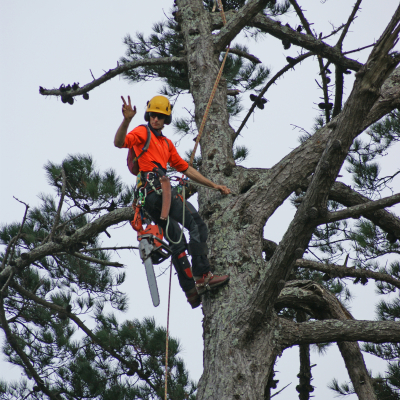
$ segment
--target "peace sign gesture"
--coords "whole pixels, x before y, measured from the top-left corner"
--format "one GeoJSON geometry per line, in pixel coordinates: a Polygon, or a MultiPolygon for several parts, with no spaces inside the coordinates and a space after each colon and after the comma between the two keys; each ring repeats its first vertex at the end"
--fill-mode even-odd
{"type": "Polygon", "coordinates": [[[127,104],[123,96],[121,96],[121,98],[123,102],[122,109],[122,113],[124,117],[124,119],[130,120],[135,116],[136,112],[136,106],[135,106],[132,108],[130,96],[128,96],[128,102],[127,104]]]}

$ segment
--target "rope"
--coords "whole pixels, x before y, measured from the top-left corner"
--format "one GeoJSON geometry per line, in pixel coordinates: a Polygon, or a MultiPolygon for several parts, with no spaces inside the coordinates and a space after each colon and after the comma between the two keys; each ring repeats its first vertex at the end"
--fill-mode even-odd
{"type": "Polygon", "coordinates": [[[182,190],[183,213],[182,220],[182,228],[179,240],[176,242],[175,242],[169,238],[168,233],[170,219],[168,215],[167,222],[167,223],[165,231],[165,235],[168,241],[173,244],[178,244],[181,242],[183,235],[185,220],[185,185],[183,185],[182,190]]]}
{"type": "Polygon", "coordinates": [[[172,276],[172,260],[171,258],[170,267],[169,290],[168,299],[168,305],[167,320],[166,341],[166,348],[165,369],[165,393],[164,400],[167,400],[167,395],[168,367],[168,354],[169,334],[169,327],[170,307],[171,286],[172,276]]]}
{"type": "MultiPolygon", "coordinates": [[[[203,132],[210,108],[216,92],[223,70],[230,48],[230,44],[227,48],[224,58],[219,71],[211,93],[201,124],[199,131],[192,154],[190,159],[189,166],[193,166],[194,157],[201,137],[203,132]]],[[[224,26],[226,25],[226,19],[221,0],[218,0],[218,3],[224,26]]]]}

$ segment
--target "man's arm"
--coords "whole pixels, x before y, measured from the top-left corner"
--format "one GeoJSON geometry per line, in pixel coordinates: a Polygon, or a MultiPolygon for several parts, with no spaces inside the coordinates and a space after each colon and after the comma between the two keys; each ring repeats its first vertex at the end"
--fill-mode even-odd
{"type": "Polygon", "coordinates": [[[183,172],[187,177],[203,185],[219,190],[221,193],[226,195],[231,193],[230,189],[223,185],[218,185],[206,178],[199,172],[195,169],[189,165],[188,169],[183,172]]]}
{"type": "Polygon", "coordinates": [[[124,97],[121,95],[122,102],[123,100],[122,113],[124,118],[115,135],[114,141],[114,145],[119,148],[122,148],[124,144],[130,122],[136,113],[136,105],[132,109],[131,103],[130,96],[128,96],[128,105],[125,101],[124,97]]]}

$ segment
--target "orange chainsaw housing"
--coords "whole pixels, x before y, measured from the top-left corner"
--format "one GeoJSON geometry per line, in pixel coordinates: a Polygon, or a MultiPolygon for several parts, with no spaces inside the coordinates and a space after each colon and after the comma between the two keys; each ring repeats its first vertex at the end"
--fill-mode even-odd
{"type": "Polygon", "coordinates": [[[142,218],[140,214],[140,206],[135,205],[132,207],[136,207],[134,219],[131,221],[131,225],[134,230],[137,231],[137,237],[138,241],[145,239],[149,241],[153,245],[153,249],[151,257],[153,264],[158,264],[162,262],[166,259],[171,255],[171,250],[163,240],[163,232],[162,228],[157,225],[152,224],[148,224],[145,230],[143,227],[142,218]]]}

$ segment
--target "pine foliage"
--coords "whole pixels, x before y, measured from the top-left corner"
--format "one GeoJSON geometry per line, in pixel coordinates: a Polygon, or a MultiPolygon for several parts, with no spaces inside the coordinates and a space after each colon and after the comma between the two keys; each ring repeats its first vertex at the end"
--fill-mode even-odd
{"type": "MultiPolygon", "coordinates": [[[[14,271],[11,282],[1,282],[8,285],[1,299],[10,332],[2,349],[7,361],[22,368],[24,379],[13,383],[0,382],[0,398],[5,399],[46,399],[50,391],[58,399],[164,399],[165,349],[166,332],[151,319],[119,322],[115,314],[105,312],[105,305],[110,306],[119,312],[127,311],[127,297],[119,288],[125,279],[123,265],[111,261],[111,252],[102,249],[101,237],[97,233],[88,240],[46,255],[26,268],[14,271]],[[29,360],[40,381],[35,378],[22,354],[29,360]]],[[[28,209],[25,222],[8,224],[0,226],[0,240],[7,250],[0,254],[0,261],[6,267],[14,267],[16,259],[51,243],[62,243],[62,238],[71,236],[95,219],[129,205],[132,198],[132,189],[123,184],[112,169],[102,173],[97,170],[90,156],[77,155],[69,156],[60,164],[49,162],[45,165],[46,174],[50,185],[63,200],[61,208],[59,199],[49,194],[41,194],[39,206],[28,209]]],[[[178,355],[180,350],[178,340],[169,338],[169,397],[176,399],[194,399],[196,385],[190,381],[183,362],[178,355]]]]}

